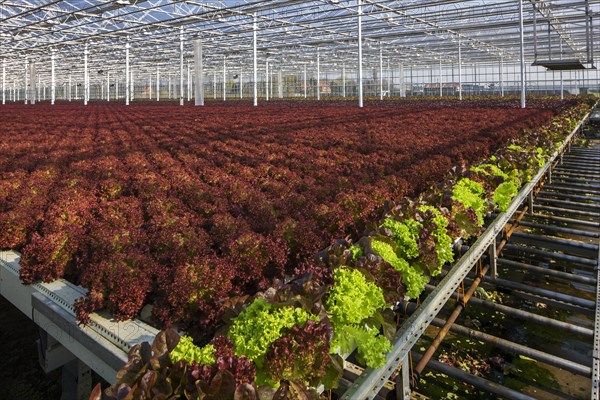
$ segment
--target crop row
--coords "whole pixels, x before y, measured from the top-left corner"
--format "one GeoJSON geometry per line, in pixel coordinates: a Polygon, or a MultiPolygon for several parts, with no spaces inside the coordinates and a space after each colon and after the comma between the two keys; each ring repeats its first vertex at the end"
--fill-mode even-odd
{"type": "Polygon", "coordinates": [[[504,211],[520,187],[546,162],[547,157],[589,108],[589,102],[583,101],[564,111],[550,123],[525,132],[476,164],[450,170],[438,184],[432,186],[415,198],[387,202],[381,218],[366,235],[353,244],[351,240],[339,240],[318,255],[318,268],[287,282],[275,282],[269,289],[252,296],[231,297],[225,302],[218,332],[207,345],[198,348],[188,336],[181,338],[172,330],[162,331],[152,344],[137,346],[130,352],[130,361],[118,375],[118,383],[101,394],[99,388],[91,398],[115,399],[128,394],[136,398],[157,398],[179,394],[189,398],[276,399],[318,398],[315,387],[323,384],[326,389],[335,388],[342,373],[342,357],[356,351],[356,359],[365,366],[378,367],[383,364],[395,331],[394,314],[390,309],[400,298],[418,298],[430,276],[438,275],[443,265],[453,261],[452,241],[459,237],[468,240],[476,237],[483,226],[486,214],[494,210],[504,211]]]}
{"type": "MultiPolygon", "coordinates": [[[[512,110],[471,108],[438,109],[380,108],[367,111],[347,108],[279,107],[252,109],[246,106],[210,107],[205,109],[138,106],[126,110],[118,105],[95,105],[90,107],[37,105],[34,113],[23,107],[3,108],[0,171],[0,248],[22,250],[22,280],[27,283],[64,277],[91,290],[86,298],[78,302],[79,320],[85,323],[88,313],[106,306],[119,320],[134,317],[145,303],[153,303],[153,314],[158,325],[178,323],[193,333],[199,327],[209,335],[220,313],[222,301],[232,296],[255,293],[278,279],[315,269],[310,257],[339,237],[362,234],[367,222],[375,219],[384,201],[419,192],[431,182],[439,180],[452,165],[474,161],[524,130],[545,122],[556,112],[551,109],[512,110]]],[[[555,111],[564,105],[555,101],[555,111]]]]}

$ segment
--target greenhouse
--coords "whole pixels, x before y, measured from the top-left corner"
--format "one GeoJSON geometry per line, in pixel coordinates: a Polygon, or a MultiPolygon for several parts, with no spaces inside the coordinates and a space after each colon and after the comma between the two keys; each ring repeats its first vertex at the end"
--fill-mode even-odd
{"type": "Polygon", "coordinates": [[[597,67],[600,44],[600,0],[390,1],[386,0],[256,1],[138,0],[0,0],[0,57],[2,64],[0,119],[0,347],[6,357],[0,372],[0,400],[226,399],[237,400],[328,399],[600,399],[600,74],[597,67]]]}

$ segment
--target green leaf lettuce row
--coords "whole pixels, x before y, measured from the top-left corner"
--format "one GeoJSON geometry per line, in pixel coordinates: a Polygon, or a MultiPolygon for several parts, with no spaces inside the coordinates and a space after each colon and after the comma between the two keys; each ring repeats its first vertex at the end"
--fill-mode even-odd
{"type": "Polygon", "coordinates": [[[352,261],[355,261],[362,257],[364,253],[364,251],[362,247],[357,245],[353,245],[348,249],[352,255],[352,261]]]}
{"type": "Polygon", "coordinates": [[[439,269],[432,275],[434,276],[439,274],[444,263],[448,262],[450,263],[454,261],[454,256],[452,244],[452,239],[448,234],[447,228],[449,224],[448,219],[436,208],[432,206],[422,206],[418,208],[423,212],[430,211],[435,214],[433,221],[437,227],[433,234],[435,238],[436,248],[439,264],[439,269]]]}
{"type": "MultiPolygon", "coordinates": [[[[506,180],[509,178],[507,173],[506,173],[500,168],[496,165],[490,163],[481,164],[476,166],[471,167],[470,170],[475,173],[479,173],[487,176],[491,175],[500,177],[506,180]]],[[[495,161],[496,157],[492,156],[489,161],[495,161]]]]}
{"type": "Polygon", "coordinates": [[[397,245],[397,253],[401,258],[406,259],[415,258],[419,256],[419,249],[417,239],[418,239],[419,229],[421,225],[419,222],[412,219],[407,219],[402,222],[389,218],[386,218],[382,224],[381,227],[389,229],[393,235],[392,239],[397,245]]]}
{"type": "Polygon", "coordinates": [[[365,277],[360,271],[353,269],[341,267],[334,271],[334,285],[330,291],[326,303],[327,312],[331,314],[331,320],[334,325],[359,323],[365,319],[373,315],[386,306],[382,289],[372,282],[368,282],[365,277]]]}
{"type": "Polygon", "coordinates": [[[371,238],[371,248],[395,269],[402,273],[402,282],[406,287],[406,297],[415,298],[419,296],[425,288],[425,285],[430,279],[420,271],[412,267],[407,260],[398,257],[392,245],[382,240],[371,238]]]}
{"type": "Polygon", "coordinates": [[[235,354],[239,356],[245,356],[256,364],[257,368],[262,368],[264,357],[271,344],[276,340],[285,334],[285,330],[291,328],[296,325],[304,326],[308,319],[317,320],[316,316],[312,315],[300,308],[296,308],[288,306],[279,306],[269,303],[263,298],[257,298],[234,319],[228,334],[234,344],[235,354]]]}
{"type": "Polygon", "coordinates": [[[466,209],[471,208],[475,211],[478,220],[479,226],[483,226],[483,218],[485,211],[485,205],[486,201],[485,196],[485,190],[482,184],[474,181],[468,178],[462,178],[453,188],[453,192],[452,199],[461,203],[466,209]]]}
{"type": "Polygon", "coordinates": [[[388,339],[379,333],[379,326],[372,327],[367,325],[367,320],[380,313],[386,305],[382,290],[374,282],[368,282],[365,276],[358,270],[342,267],[334,270],[334,284],[326,301],[326,307],[334,328],[335,334],[331,344],[331,352],[335,354],[338,350],[343,353],[349,353],[356,347],[358,351],[358,359],[370,367],[377,368],[383,365],[385,361],[385,354],[391,350],[391,345],[388,339]]]}
{"type": "Polygon", "coordinates": [[[379,333],[378,329],[372,328],[367,328],[355,325],[344,325],[336,327],[336,335],[332,344],[332,348],[340,348],[343,354],[352,351],[355,346],[357,350],[357,359],[369,367],[378,368],[385,365],[386,355],[392,348],[390,341],[384,336],[379,333]]]}
{"type": "Polygon", "coordinates": [[[214,354],[215,350],[214,346],[210,344],[202,348],[195,345],[192,338],[188,336],[183,336],[175,348],[171,351],[170,356],[172,362],[175,363],[181,360],[185,360],[189,364],[196,362],[201,365],[208,364],[212,364],[217,360],[214,354]]]}
{"type": "Polygon", "coordinates": [[[513,197],[518,193],[518,189],[514,182],[508,181],[499,185],[495,190],[493,195],[493,199],[494,203],[498,206],[499,210],[503,212],[507,210],[513,197]]]}

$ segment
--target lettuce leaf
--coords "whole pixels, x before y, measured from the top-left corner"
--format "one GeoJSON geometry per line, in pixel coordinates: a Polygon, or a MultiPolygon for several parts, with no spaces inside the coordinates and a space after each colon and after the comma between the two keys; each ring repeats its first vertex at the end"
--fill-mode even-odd
{"type": "Polygon", "coordinates": [[[425,285],[430,279],[420,271],[412,267],[407,260],[398,257],[392,245],[384,241],[372,238],[371,241],[371,248],[395,269],[402,273],[402,282],[406,287],[406,296],[412,298],[416,298],[421,294],[425,287],[425,285]]]}
{"type": "Polygon", "coordinates": [[[192,338],[188,336],[183,336],[175,348],[171,351],[170,356],[172,362],[175,363],[181,360],[185,360],[187,363],[191,364],[195,362],[201,365],[208,364],[213,364],[216,360],[214,346],[210,344],[202,348],[195,345],[192,338]]]}
{"type": "Polygon", "coordinates": [[[518,189],[514,182],[508,181],[499,185],[495,190],[493,196],[493,201],[498,207],[500,211],[506,211],[512,199],[517,193],[518,189]]]}
{"type": "Polygon", "coordinates": [[[472,208],[476,213],[479,226],[483,226],[483,218],[485,211],[485,190],[482,184],[474,181],[468,178],[462,178],[453,188],[453,192],[452,199],[462,204],[466,208],[464,209],[472,208]]]}

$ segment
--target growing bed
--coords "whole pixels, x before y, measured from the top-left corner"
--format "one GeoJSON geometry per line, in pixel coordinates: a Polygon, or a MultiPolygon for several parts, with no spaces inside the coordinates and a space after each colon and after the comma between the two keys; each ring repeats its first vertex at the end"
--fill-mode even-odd
{"type": "MultiPolygon", "coordinates": [[[[119,105],[96,104],[86,107],[66,105],[42,106],[33,114],[18,106],[8,106],[0,111],[4,124],[0,144],[0,248],[21,250],[21,277],[26,283],[63,277],[90,290],[77,304],[79,321],[87,323],[90,312],[107,307],[118,320],[137,316],[145,304],[152,304],[152,324],[159,327],[175,324],[204,344],[224,325],[224,311],[241,309],[248,296],[273,286],[279,291],[267,299],[281,303],[300,292],[279,283],[309,272],[316,285],[330,285],[334,278],[332,264],[356,263],[341,256],[348,248],[331,248],[328,262],[318,262],[312,255],[348,234],[355,239],[380,227],[377,222],[385,212],[396,218],[388,201],[416,195],[457,167],[456,174],[516,139],[525,131],[544,125],[578,101],[539,100],[526,109],[498,107],[505,102],[487,104],[483,101],[459,103],[388,103],[384,106],[362,110],[340,104],[328,107],[274,105],[255,109],[242,104],[199,109],[145,104],[125,109],[119,105]]],[[[293,317],[282,332],[300,323],[300,334],[329,343],[321,315],[293,317]]],[[[385,283],[376,276],[374,281],[385,288],[385,302],[394,302],[389,288],[400,288],[400,297],[408,285],[403,274],[389,274],[385,283]]],[[[369,289],[373,282],[339,270],[335,278],[369,289]]],[[[242,373],[237,385],[253,382],[242,373]]],[[[231,344],[219,343],[220,352],[228,352],[231,344]]],[[[351,254],[357,259],[366,251],[364,247],[351,254]]],[[[329,315],[339,327],[348,323],[329,315]]],[[[329,294],[327,312],[336,304],[329,294]]],[[[375,299],[369,306],[382,309],[375,299]]],[[[361,354],[368,365],[376,362],[361,354]]],[[[281,374],[283,366],[270,365],[281,374]]],[[[354,265],[368,271],[368,264],[354,265]]],[[[316,377],[303,383],[317,384],[316,377]]],[[[258,304],[258,311],[271,307],[258,304]]],[[[428,215],[432,222],[439,215],[428,215]]],[[[322,298],[312,297],[316,305],[322,298]]]]}

